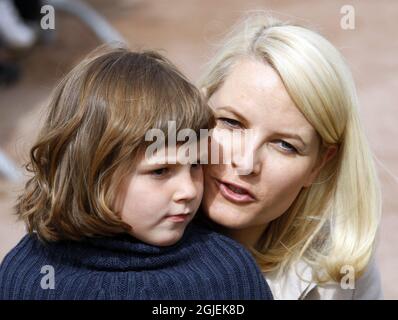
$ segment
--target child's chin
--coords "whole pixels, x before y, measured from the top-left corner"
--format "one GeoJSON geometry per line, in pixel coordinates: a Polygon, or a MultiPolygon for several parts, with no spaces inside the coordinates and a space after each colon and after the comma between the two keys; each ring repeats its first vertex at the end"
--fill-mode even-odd
{"type": "Polygon", "coordinates": [[[156,239],[153,239],[153,240],[151,244],[157,246],[162,246],[160,247],[166,246],[170,246],[175,244],[182,238],[184,231],[184,229],[182,232],[178,231],[179,232],[175,231],[169,233],[171,234],[166,234],[156,239]]]}

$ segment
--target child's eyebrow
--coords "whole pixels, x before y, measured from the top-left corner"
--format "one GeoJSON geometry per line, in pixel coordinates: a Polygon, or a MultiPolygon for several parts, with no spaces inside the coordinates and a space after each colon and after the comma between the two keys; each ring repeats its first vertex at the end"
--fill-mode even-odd
{"type": "Polygon", "coordinates": [[[172,162],[158,162],[144,163],[139,165],[139,166],[147,169],[156,168],[160,166],[181,166],[195,164],[199,164],[201,163],[200,159],[201,160],[198,156],[195,162],[186,162],[182,163],[182,162],[177,160],[177,161],[170,163],[172,162]]]}
{"type": "Polygon", "coordinates": [[[168,165],[186,165],[194,163],[200,163],[201,158],[202,158],[209,155],[208,154],[207,150],[204,152],[200,153],[200,152],[196,153],[196,157],[192,155],[187,162],[185,157],[184,160],[184,164],[178,156],[155,157],[151,157],[147,159],[144,159],[141,165],[146,166],[163,165],[167,164],[168,165]],[[191,158],[194,162],[190,161],[191,158]]]}

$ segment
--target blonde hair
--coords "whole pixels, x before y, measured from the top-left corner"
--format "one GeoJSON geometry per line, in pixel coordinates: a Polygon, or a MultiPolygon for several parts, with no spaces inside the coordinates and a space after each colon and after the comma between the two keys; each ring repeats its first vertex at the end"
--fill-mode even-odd
{"type": "Polygon", "coordinates": [[[297,107],[316,130],[321,138],[323,149],[329,145],[338,145],[337,155],[321,170],[317,182],[307,188],[303,188],[288,210],[281,216],[270,223],[261,238],[256,248],[250,248],[264,272],[275,272],[280,276],[299,260],[304,260],[312,267],[313,279],[319,283],[331,281],[340,281],[342,276],[341,268],[346,265],[352,266],[357,277],[362,275],[373,253],[381,210],[378,179],[376,175],[372,157],[359,121],[357,96],[351,74],[341,55],[333,45],[317,33],[301,26],[282,22],[263,13],[256,13],[251,15],[235,27],[222,44],[215,57],[211,60],[200,84],[209,98],[219,89],[232,66],[242,57],[253,57],[270,65],[279,75],[287,91],[297,107]]]}
{"type": "Polygon", "coordinates": [[[95,50],[64,77],[54,91],[48,109],[48,114],[36,142],[30,152],[30,159],[25,168],[32,174],[16,204],[16,213],[26,224],[29,232],[36,232],[43,241],[55,241],[63,239],[79,240],[83,237],[100,236],[109,236],[130,231],[130,227],[122,221],[114,206],[121,181],[134,167],[134,163],[144,147],[150,143],[145,141],[145,133],[152,128],[160,128],[167,138],[167,127],[169,119],[176,121],[176,131],[189,127],[199,133],[200,129],[207,129],[212,126],[212,113],[205,103],[198,89],[194,86],[164,57],[154,51],[133,52],[125,48],[114,48],[105,46],[95,50]]]}

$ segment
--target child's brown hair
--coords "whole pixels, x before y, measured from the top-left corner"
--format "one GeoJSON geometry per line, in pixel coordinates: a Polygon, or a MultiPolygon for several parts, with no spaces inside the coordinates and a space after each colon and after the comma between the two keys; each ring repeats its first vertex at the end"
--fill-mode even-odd
{"type": "Polygon", "coordinates": [[[30,152],[30,161],[25,168],[33,174],[26,184],[24,193],[19,197],[16,207],[18,216],[25,221],[29,232],[36,231],[42,240],[53,241],[64,239],[78,240],[88,236],[108,236],[129,231],[130,227],[122,221],[113,207],[120,183],[131,170],[135,158],[145,144],[144,138],[147,131],[152,128],[159,128],[167,135],[167,123],[171,120],[175,121],[177,131],[183,128],[189,128],[195,130],[210,128],[213,124],[211,112],[198,91],[170,62],[158,53],[150,51],[132,52],[124,48],[101,47],[92,53],[72,70],[60,83],[54,91],[45,123],[41,130],[37,141],[30,152]]]}

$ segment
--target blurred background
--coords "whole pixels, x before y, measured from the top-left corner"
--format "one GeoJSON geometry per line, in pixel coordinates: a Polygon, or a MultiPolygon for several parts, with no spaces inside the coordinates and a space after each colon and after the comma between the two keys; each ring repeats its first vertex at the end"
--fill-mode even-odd
{"type": "Polygon", "coordinates": [[[112,39],[126,40],[133,49],[158,49],[175,63],[193,82],[197,81],[217,42],[242,15],[249,10],[266,10],[282,19],[297,21],[317,30],[339,48],[348,61],[355,79],[361,104],[361,115],[364,127],[375,155],[383,194],[383,213],[377,255],[386,299],[398,299],[398,195],[398,103],[398,1],[392,0],[377,1],[369,0],[334,1],[318,0],[247,0],[106,0],[68,1],[0,0],[0,261],[24,234],[24,226],[16,220],[13,214],[13,206],[26,178],[21,167],[27,161],[29,149],[37,134],[43,114],[42,110],[55,83],[90,51],[103,42],[112,39]],[[341,8],[350,4],[355,11],[354,29],[343,28],[340,23],[346,12],[341,8]],[[56,19],[51,22],[51,10],[46,6],[41,14],[40,10],[44,4],[52,4],[56,19]]]}

